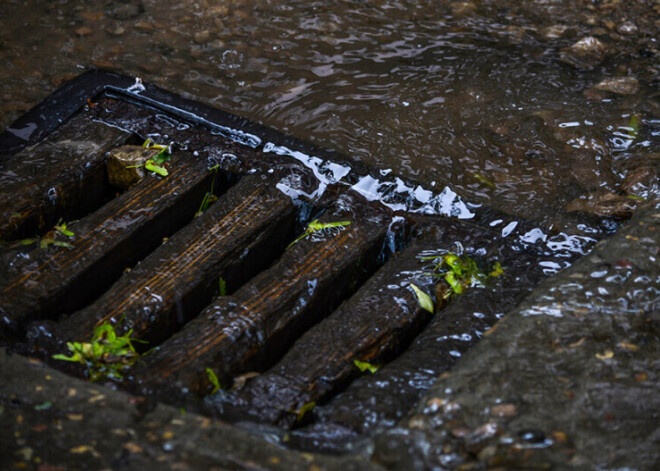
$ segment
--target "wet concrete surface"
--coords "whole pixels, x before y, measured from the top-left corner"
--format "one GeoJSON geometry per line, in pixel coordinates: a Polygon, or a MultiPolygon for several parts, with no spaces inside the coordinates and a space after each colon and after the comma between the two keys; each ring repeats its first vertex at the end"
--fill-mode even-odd
{"type": "Polygon", "coordinates": [[[597,245],[594,251],[557,276],[546,281],[517,308],[491,329],[451,372],[444,374],[401,426],[378,436],[373,460],[395,469],[628,469],[651,470],[660,467],[660,350],[658,323],[660,304],[658,253],[660,246],[660,206],[656,201],[643,209],[616,236],[597,245]]]}
{"type": "Polygon", "coordinates": [[[259,469],[288,470],[296,469],[313,471],[321,469],[362,470],[382,469],[364,457],[332,457],[291,452],[270,443],[262,437],[239,430],[225,423],[151,402],[142,397],[129,395],[71,378],[38,362],[0,351],[0,467],[4,470],[17,469],[54,470],[129,470],[162,469],[255,470],[259,469]]]}

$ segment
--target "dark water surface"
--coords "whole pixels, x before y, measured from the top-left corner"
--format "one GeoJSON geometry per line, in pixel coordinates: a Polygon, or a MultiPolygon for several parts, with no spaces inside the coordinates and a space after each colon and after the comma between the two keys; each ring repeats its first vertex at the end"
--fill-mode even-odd
{"type": "Polygon", "coordinates": [[[44,98],[65,80],[95,66],[124,72],[348,155],[405,178],[412,178],[439,192],[446,184],[472,204],[487,204],[517,217],[535,220],[550,230],[589,237],[618,227],[619,220],[568,213],[565,207],[577,198],[596,192],[648,197],[649,185],[626,192],[621,185],[636,168],[654,166],[660,149],[660,103],[657,31],[658,3],[640,2],[623,7],[614,2],[560,1],[517,2],[357,1],[175,1],[169,0],[103,1],[2,1],[0,15],[0,127],[6,127],[23,112],[44,98]],[[607,55],[587,71],[560,62],[560,50],[589,35],[599,38],[607,48],[607,55]],[[635,77],[638,91],[626,95],[588,90],[605,78],[635,77]],[[633,131],[633,116],[640,126],[633,131]]]}

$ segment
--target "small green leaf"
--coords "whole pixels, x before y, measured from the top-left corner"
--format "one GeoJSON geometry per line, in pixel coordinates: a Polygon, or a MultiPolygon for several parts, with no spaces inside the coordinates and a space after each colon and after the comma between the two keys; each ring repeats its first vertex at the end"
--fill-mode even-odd
{"type": "Polygon", "coordinates": [[[639,129],[639,118],[635,115],[633,115],[630,120],[628,127],[630,131],[629,132],[629,136],[631,139],[635,139],[638,135],[639,129]]]}
{"type": "Polygon", "coordinates": [[[445,279],[452,289],[456,294],[461,294],[463,291],[463,287],[460,280],[457,277],[456,273],[454,271],[450,271],[445,274],[445,279]]]}
{"type": "Polygon", "coordinates": [[[51,357],[54,359],[61,360],[65,361],[78,362],[78,359],[75,355],[70,357],[63,354],[56,354],[51,357]]]}
{"type": "Polygon", "coordinates": [[[325,223],[319,223],[318,220],[313,220],[307,227],[312,230],[312,232],[324,229],[335,227],[341,227],[350,225],[352,221],[341,221],[325,223]]]}
{"type": "Polygon", "coordinates": [[[646,199],[646,198],[636,195],[632,194],[628,194],[630,195],[625,196],[629,199],[636,201],[645,201],[646,199]]]}
{"type": "Polygon", "coordinates": [[[317,218],[309,223],[306,229],[303,234],[294,240],[287,248],[289,248],[304,238],[317,231],[329,228],[338,227],[342,227],[350,225],[352,221],[341,221],[325,223],[319,223],[317,218]]]}
{"type": "Polygon", "coordinates": [[[226,288],[226,284],[225,280],[221,277],[219,279],[219,295],[222,296],[226,296],[227,292],[226,288]]]}
{"type": "Polygon", "coordinates": [[[38,411],[47,410],[51,408],[52,407],[52,403],[49,401],[44,402],[44,403],[34,406],[34,409],[38,411]]]}
{"type": "Polygon", "coordinates": [[[213,386],[213,388],[210,394],[214,394],[216,392],[221,389],[221,387],[218,379],[216,374],[214,373],[212,369],[207,367],[205,371],[206,371],[209,381],[213,386]]]}
{"type": "Polygon", "coordinates": [[[163,167],[162,167],[154,162],[154,161],[150,159],[145,162],[145,169],[152,172],[164,177],[168,176],[168,171],[163,167]]]}
{"type": "Polygon", "coordinates": [[[59,233],[68,237],[73,237],[75,234],[71,231],[67,229],[67,224],[60,218],[58,222],[54,227],[59,233]]]}
{"type": "Polygon", "coordinates": [[[362,372],[368,371],[372,373],[373,374],[377,372],[380,368],[380,365],[375,365],[355,359],[354,361],[354,365],[362,372]]]}
{"type": "Polygon", "coordinates": [[[31,245],[37,242],[39,240],[35,238],[28,238],[20,241],[21,244],[27,246],[27,245],[31,245]]]}
{"type": "Polygon", "coordinates": [[[492,271],[488,274],[490,275],[488,276],[495,277],[502,275],[504,272],[499,262],[496,262],[493,266],[493,267],[492,271]]]}
{"type": "Polygon", "coordinates": [[[172,156],[170,152],[169,153],[169,148],[163,148],[159,153],[154,156],[152,160],[157,164],[160,165],[170,160],[172,156]]]}
{"type": "Polygon", "coordinates": [[[496,188],[496,185],[490,180],[481,174],[476,172],[472,174],[473,178],[481,183],[482,183],[491,188],[496,188]]]}
{"type": "Polygon", "coordinates": [[[431,313],[435,312],[434,311],[434,305],[431,297],[418,287],[414,284],[412,282],[409,286],[412,288],[416,296],[420,306],[421,307],[431,313]]]}
{"type": "Polygon", "coordinates": [[[316,405],[314,401],[306,403],[302,406],[296,411],[295,410],[296,418],[297,422],[300,422],[303,418],[307,412],[311,411],[316,405]]]}

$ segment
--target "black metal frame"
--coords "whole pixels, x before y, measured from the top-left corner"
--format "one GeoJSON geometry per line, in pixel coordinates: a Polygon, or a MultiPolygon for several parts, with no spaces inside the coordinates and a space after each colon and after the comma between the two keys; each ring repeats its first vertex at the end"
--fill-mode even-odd
{"type": "MultiPolygon", "coordinates": [[[[44,100],[19,118],[0,135],[0,157],[15,153],[25,147],[40,141],[76,112],[86,105],[88,99],[94,100],[100,93],[107,93],[143,106],[147,106],[192,123],[208,128],[212,131],[226,128],[258,136],[262,142],[269,142],[335,162],[349,164],[354,168],[364,167],[339,152],[319,147],[294,137],[228,112],[191,100],[148,83],[143,83],[144,91],[133,92],[128,89],[136,84],[136,78],[100,69],[94,69],[78,76],[63,85],[44,100]]],[[[366,167],[359,169],[368,174],[366,167]]]]}

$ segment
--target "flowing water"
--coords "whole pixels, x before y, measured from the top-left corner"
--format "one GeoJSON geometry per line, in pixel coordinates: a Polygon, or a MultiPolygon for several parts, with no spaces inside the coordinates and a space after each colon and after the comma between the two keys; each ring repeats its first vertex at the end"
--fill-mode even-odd
{"type": "Polygon", "coordinates": [[[657,29],[658,3],[642,2],[626,7],[614,2],[544,0],[536,2],[481,1],[467,2],[409,1],[199,1],[179,0],[91,1],[2,1],[0,16],[0,127],[5,127],[67,79],[95,66],[127,73],[328,148],[332,148],[405,179],[411,178],[438,192],[447,184],[470,204],[491,206],[517,217],[537,221],[549,230],[585,236],[602,234],[618,227],[619,221],[602,212],[596,217],[566,211],[572,201],[593,193],[633,197],[630,204],[657,188],[648,183],[635,191],[624,190],[626,177],[638,170],[652,172],[660,149],[660,116],[657,29]],[[560,51],[588,34],[600,38],[609,50],[589,71],[560,62],[560,51]],[[638,79],[637,91],[627,95],[589,90],[602,79],[624,76],[638,79]]]}

